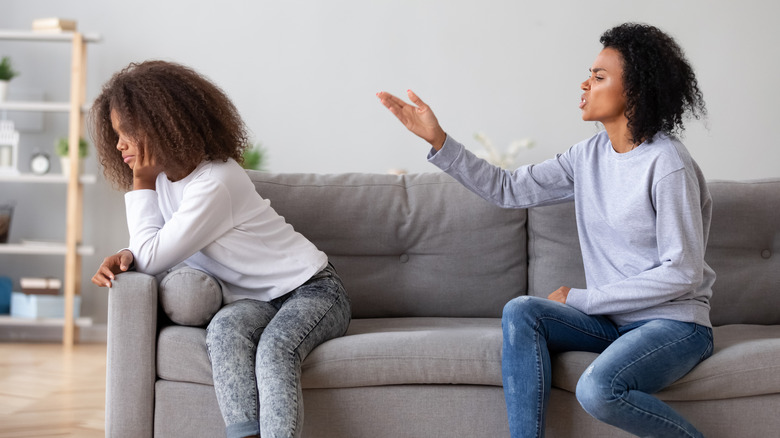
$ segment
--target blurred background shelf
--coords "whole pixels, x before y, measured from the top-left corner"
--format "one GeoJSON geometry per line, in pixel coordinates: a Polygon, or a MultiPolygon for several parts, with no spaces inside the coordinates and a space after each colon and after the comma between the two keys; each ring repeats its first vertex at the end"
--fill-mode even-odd
{"type": "MultiPolygon", "coordinates": [[[[44,102],[22,101],[5,101],[0,103],[0,111],[23,111],[46,112],[69,112],[71,109],[71,104],[68,102],[44,102]]],[[[87,105],[82,105],[80,110],[84,113],[88,112],[91,106],[87,105]]]]}
{"type": "MultiPolygon", "coordinates": [[[[69,179],[67,175],[54,173],[41,175],[26,173],[0,173],[0,182],[38,183],[54,183],[69,184],[69,179]]],[[[79,182],[82,184],[94,184],[98,178],[93,174],[83,174],[79,176],[79,182]]]]}
{"type": "MultiPolygon", "coordinates": [[[[67,31],[59,32],[37,32],[21,30],[0,30],[0,39],[10,40],[33,41],[38,41],[63,42],[72,41],[77,32],[71,32],[67,31]]],[[[98,34],[88,33],[79,35],[86,42],[99,42],[103,38],[98,34]]]]}
{"type": "MultiPolygon", "coordinates": [[[[45,326],[62,327],[65,322],[65,318],[35,318],[13,317],[9,315],[0,315],[0,327],[5,326],[45,326]]],[[[92,318],[85,317],[74,318],[74,324],[79,327],[91,327],[93,324],[92,318]]]]}
{"type": "MultiPolygon", "coordinates": [[[[0,254],[40,255],[63,255],[67,254],[67,248],[65,242],[35,242],[37,243],[0,244],[0,254]]],[[[77,253],[82,256],[95,254],[93,246],[79,245],[77,248],[77,253]]]]}

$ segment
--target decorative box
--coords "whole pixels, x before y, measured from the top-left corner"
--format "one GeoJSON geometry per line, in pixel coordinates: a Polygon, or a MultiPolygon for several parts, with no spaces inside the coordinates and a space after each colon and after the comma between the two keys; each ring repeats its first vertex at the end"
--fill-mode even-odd
{"type": "MultiPolygon", "coordinates": [[[[63,318],[65,301],[64,296],[60,295],[30,295],[19,292],[13,292],[11,299],[11,317],[39,318],[63,318]]],[[[80,295],[74,296],[74,318],[78,318],[80,314],[80,295]]]]}

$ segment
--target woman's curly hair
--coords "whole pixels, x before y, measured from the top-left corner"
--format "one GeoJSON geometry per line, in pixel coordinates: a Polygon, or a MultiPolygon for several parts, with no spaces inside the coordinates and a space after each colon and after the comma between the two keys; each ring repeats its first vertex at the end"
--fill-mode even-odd
{"type": "Polygon", "coordinates": [[[222,90],[206,78],[188,67],[174,63],[157,60],[131,64],[117,73],[103,86],[102,91],[93,104],[89,115],[92,136],[105,177],[115,185],[128,190],[132,188],[133,172],[123,161],[121,152],[117,148],[118,136],[111,124],[111,112],[115,111],[122,122],[122,130],[147,153],[151,153],[162,167],[169,178],[176,180],[183,178],[204,160],[227,160],[232,158],[241,163],[243,152],[249,144],[246,126],[232,102],[222,90]]]}
{"type": "Polygon", "coordinates": [[[623,79],[627,102],[626,114],[632,141],[638,142],[651,140],[656,133],[660,131],[670,135],[680,133],[684,130],[683,118],[689,115],[697,119],[707,116],[704,99],[693,70],[679,45],[669,36],[657,28],[649,25],[633,23],[626,23],[608,30],[601,36],[600,41],[604,47],[617,50],[623,57],[623,79]]]}

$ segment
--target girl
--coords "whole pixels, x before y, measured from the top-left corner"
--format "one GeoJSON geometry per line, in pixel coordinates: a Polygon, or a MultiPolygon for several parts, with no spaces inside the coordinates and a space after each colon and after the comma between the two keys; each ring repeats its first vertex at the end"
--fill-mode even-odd
{"type": "Polygon", "coordinates": [[[125,198],[130,241],[129,247],[105,259],[92,279],[96,285],[110,287],[114,276],[134,266],[137,271],[157,275],[181,263],[207,272],[221,281],[225,305],[207,326],[207,349],[212,363],[214,386],[228,437],[300,437],[303,418],[300,367],[307,354],[318,345],[345,332],[350,320],[350,304],[341,281],[325,255],[283,220],[259,194],[239,163],[247,143],[246,129],[236,109],[222,90],[188,67],[159,60],[130,65],[110,78],[91,109],[93,135],[106,178],[127,191],[125,198]]]}
{"type": "Polygon", "coordinates": [[[583,120],[600,122],[606,129],[542,164],[521,167],[513,172],[504,171],[477,158],[444,132],[430,108],[410,90],[409,97],[416,107],[382,91],[377,97],[407,128],[434,146],[428,159],[482,197],[506,208],[522,208],[574,201],[587,283],[586,290],[562,286],[545,298],[521,296],[506,304],[502,319],[503,332],[502,377],[512,437],[540,437],[544,435],[545,413],[550,391],[550,353],[581,349],[601,353],[579,380],[575,395],[584,409],[594,417],[638,436],[699,437],[703,434],[670,407],[651,395],[679,379],[713,352],[709,305],[715,274],[704,261],[711,214],[711,200],[704,177],[683,144],[673,134],[683,129],[683,116],[690,114],[698,118],[705,113],[705,105],[693,71],[676,42],[655,27],[628,23],[609,30],[601,36],[602,47],[581,87],[583,92],[579,104],[583,120]]]}

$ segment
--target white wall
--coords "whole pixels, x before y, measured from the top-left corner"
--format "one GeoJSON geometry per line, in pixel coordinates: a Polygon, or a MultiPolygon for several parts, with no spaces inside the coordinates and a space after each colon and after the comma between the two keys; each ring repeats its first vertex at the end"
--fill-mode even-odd
{"type": "MultiPolygon", "coordinates": [[[[0,8],[0,29],[27,29],[34,18],[53,16],[77,19],[81,31],[101,33],[105,41],[89,47],[88,97],[93,99],[110,75],[130,62],[155,58],[187,63],[212,78],[230,94],[257,139],[268,149],[271,172],[379,172],[398,167],[413,172],[436,171],[425,162],[426,144],[412,136],[379,104],[374,94],[383,89],[400,95],[411,87],[434,108],[443,126],[452,135],[476,148],[473,133],[484,130],[500,147],[518,138],[531,137],[537,145],[521,157],[526,162],[543,160],[597,131],[597,126],[581,121],[578,108],[579,86],[598,51],[601,32],[626,20],[652,23],[672,34],[686,51],[698,75],[709,109],[708,123],[691,122],[684,140],[709,179],[749,179],[779,176],[780,148],[772,141],[780,92],[774,80],[780,70],[780,28],[773,22],[780,13],[780,5],[762,0],[731,0],[583,1],[345,0],[321,1],[178,0],[121,2],[100,0],[4,0],[0,8]]],[[[85,313],[104,319],[106,295],[86,284],[103,256],[121,247],[127,238],[122,197],[103,182],[87,189],[85,241],[96,245],[99,255],[84,259],[85,313]]],[[[42,90],[50,99],[66,99],[67,81],[57,75],[68,65],[67,49],[0,41],[0,55],[11,54],[22,75],[11,83],[16,90],[42,90]],[[54,58],[60,69],[50,69],[43,58],[54,58]]],[[[61,224],[46,211],[19,202],[11,239],[60,232],[61,224]]],[[[65,121],[46,115],[43,132],[22,133],[25,150],[50,148],[51,140],[65,130],[65,121]]],[[[0,274],[60,269],[61,262],[1,257],[0,274]]],[[[23,186],[0,187],[0,200],[39,197],[55,207],[62,202],[57,195],[23,186]]]]}

